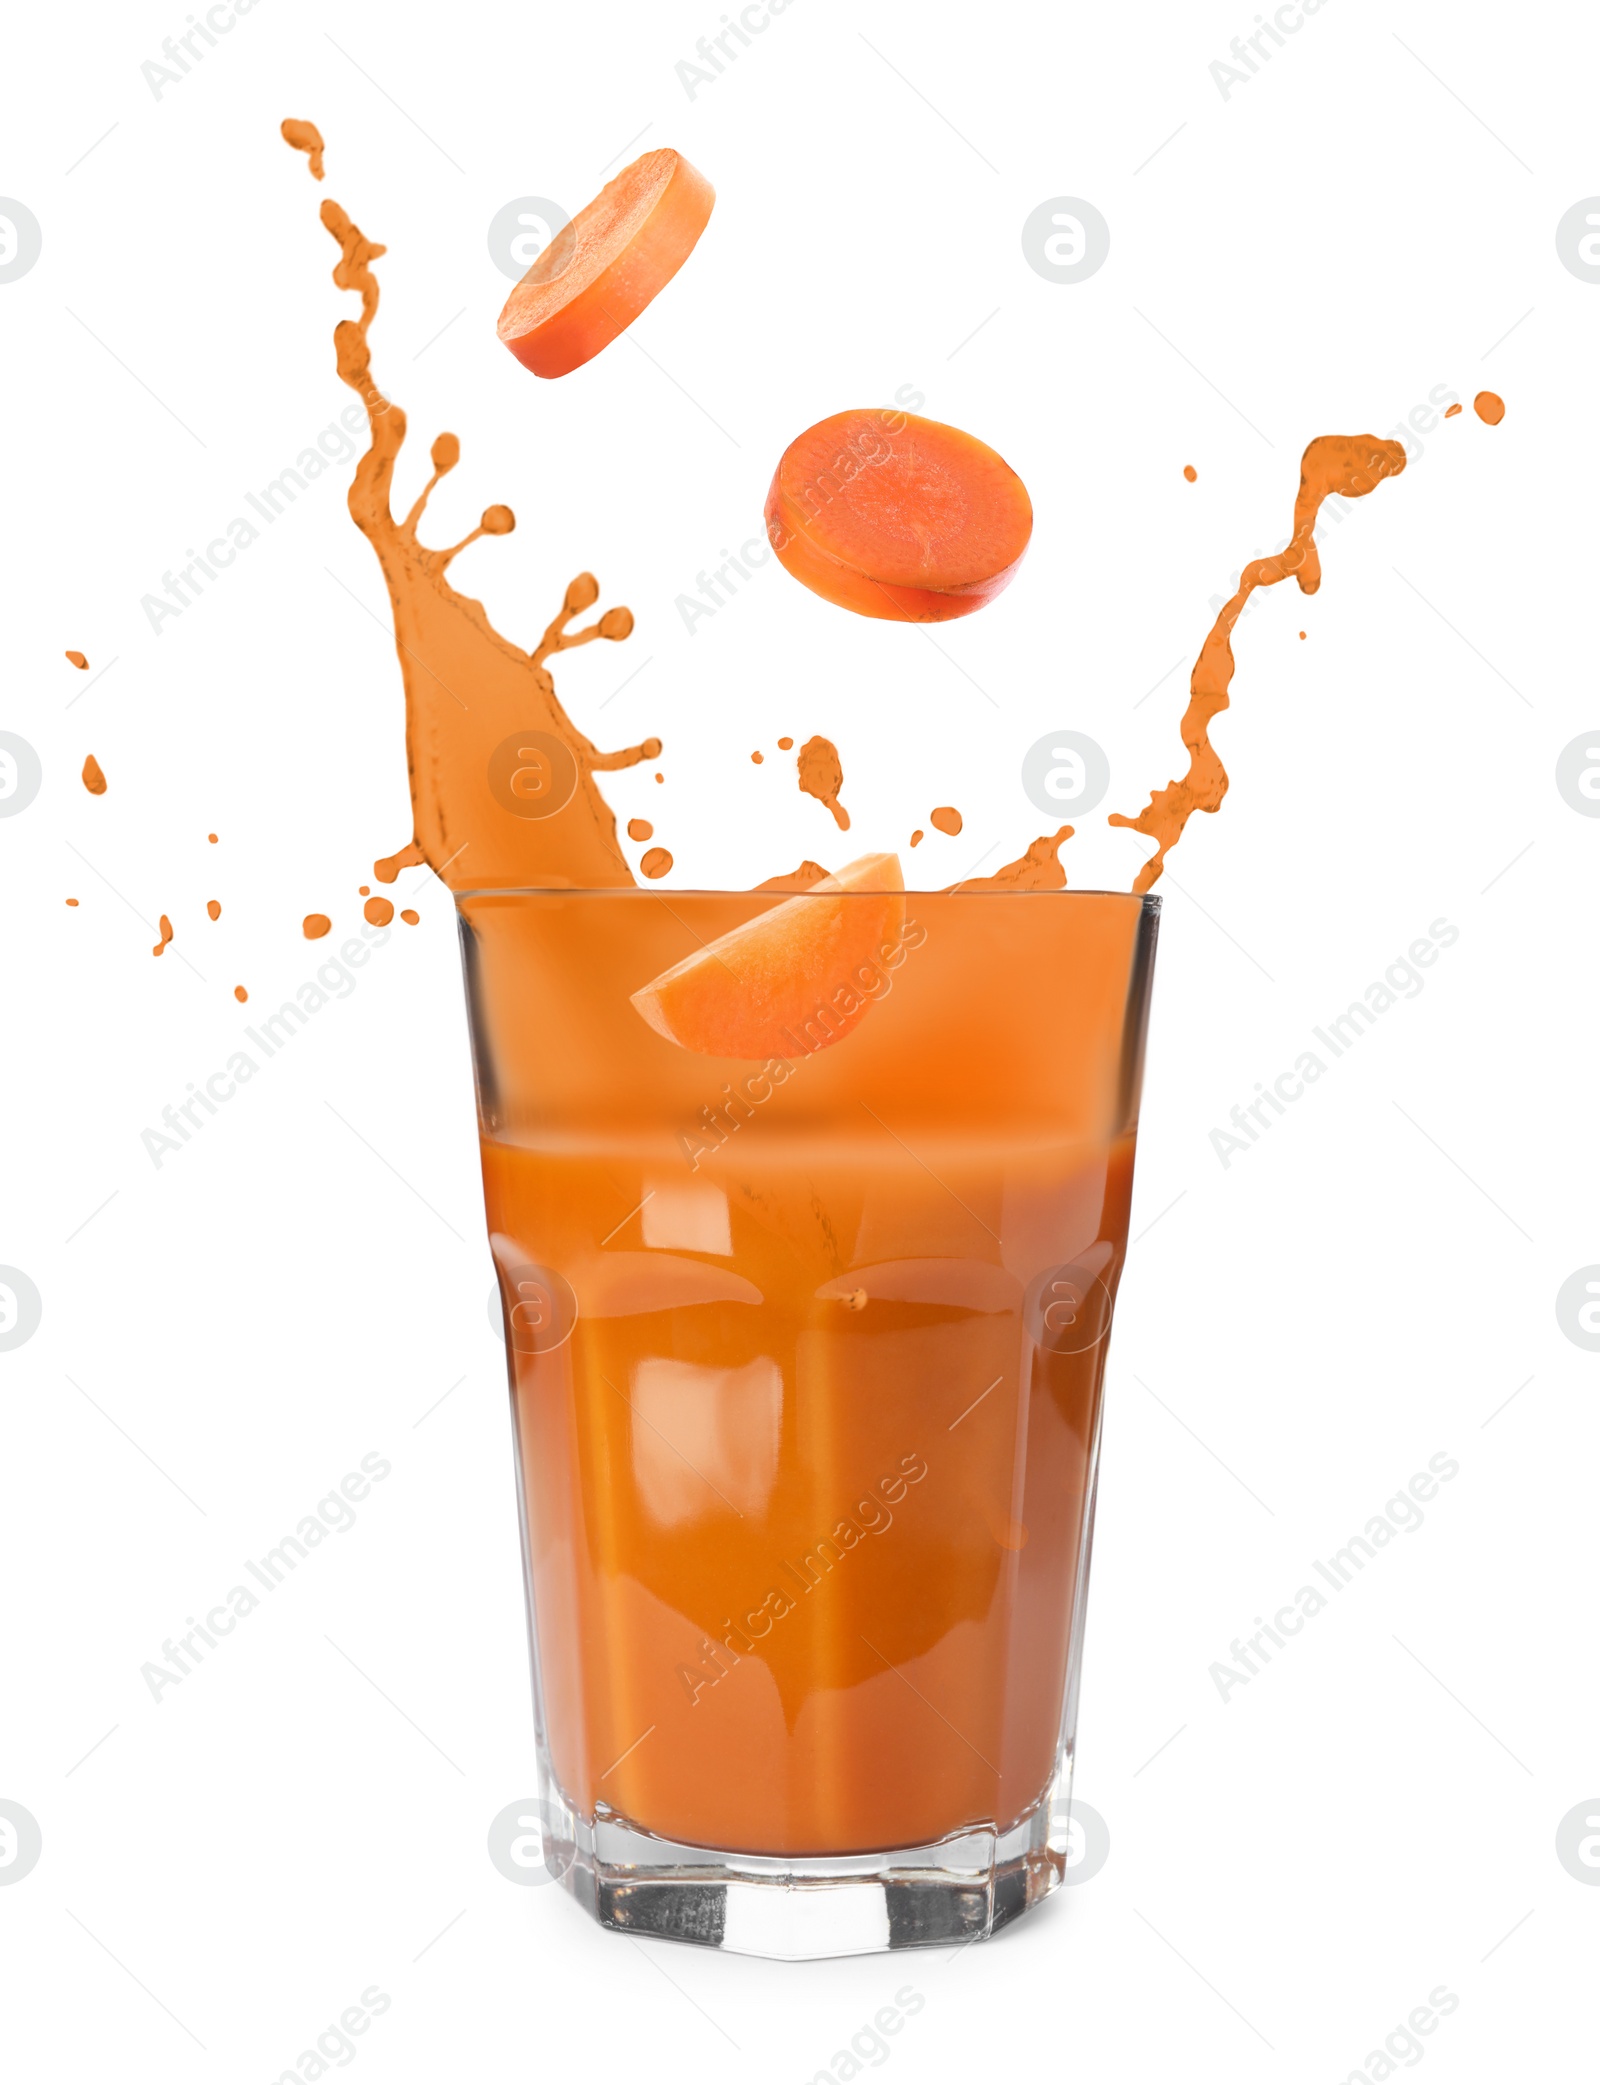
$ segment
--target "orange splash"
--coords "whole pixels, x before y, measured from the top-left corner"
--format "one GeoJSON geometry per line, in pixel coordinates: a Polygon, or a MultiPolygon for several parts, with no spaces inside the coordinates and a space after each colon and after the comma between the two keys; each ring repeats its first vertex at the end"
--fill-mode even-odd
{"type": "Polygon", "coordinates": [[[1197,478],[1197,472],[1194,466],[1186,464],[1183,468],[1183,475],[1186,480],[1191,483],[1195,482],[1197,478]]]}
{"type": "Polygon", "coordinates": [[[69,662],[76,668],[80,670],[86,670],[88,666],[87,656],[80,651],[72,650],[67,650],[64,655],[69,662]]]}
{"type": "Polygon", "coordinates": [[[80,901],[75,897],[67,897],[65,902],[68,907],[77,907],[80,901]]]}
{"type": "Polygon", "coordinates": [[[1444,415],[1445,418],[1453,417],[1461,413],[1463,409],[1459,401],[1446,408],[1444,415]]]}
{"type": "Polygon", "coordinates": [[[420,916],[418,912],[412,909],[406,908],[401,911],[399,916],[404,923],[413,926],[419,923],[420,916]]]}
{"type": "Polygon", "coordinates": [[[1322,572],[1312,533],[1324,499],[1331,494],[1360,498],[1405,468],[1405,451],[1401,444],[1367,435],[1356,437],[1323,436],[1313,439],[1303,454],[1290,544],[1275,556],[1251,561],[1242,573],[1238,591],[1219,613],[1191,673],[1189,702],[1180,729],[1191,759],[1185,777],[1152,794],[1149,804],[1135,817],[1111,813],[1108,823],[1133,829],[1156,840],[1156,851],[1143,865],[1131,887],[1136,894],[1148,891],[1160,877],[1167,856],[1194,810],[1217,811],[1227,790],[1228,776],[1208,737],[1211,720],[1227,706],[1235,664],[1229,636],[1252,592],[1294,576],[1304,595],[1317,592],[1322,572]]]}
{"type": "Polygon", "coordinates": [[[837,800],[843,779],[841,762],[834,744],[817,735],[805,743],[798,756],[797,779],[801,791],[814,797],[830,811],[839,829],[846,832],[850,827],[850,815],[837,800]]]}
{"type": "Polygon", "coordinates": [[[1072,825],[1064,825],[1054,834],[1037,838],[1019,859],[1007,865],[990,877],[965,879],[950,888],[952,893],[992,890],[1043,891],[1064,889],[1067,883],[1065,870],[1058,858],[1059,848],[1074,832],[1072,825]]]}
{"type": "Polygon", "coordinates": [[[924,836],[924,829],[915,829],[910,837],[909,846],[914,848],[920,843],[924,836]]]}
{"type": "Polygon", "coordinates": [[[422,864],[425,858],[414,840],[391,857],[380,859],[374,862],[373,872],[378,881],[385,884],[392,883],[403,868],[422,864]]]}
{"type": "Polygon", "coordinates": [[[673,858],[669,851],[660,847],[653,847],[646,852],[639,862],[640,870],[648,879],[655,880],[667,874],[673,866],[673,858]]]}
{"type": "Polygon", "coordinates": [[[1476,395],[1473,402],[1474,409],[1481,421],[1490,426],[1498,425],[1504,419],[1505,407],[1503,400],[1496,393],[1484,391],[1476,395]]]}
{"type": "Polygon", "coordinates": [[[964,822],[960,812],[952,806],[942,806],[934,809],[930,814],[930,823],[939,831],[950,836],[958,836],[963,829],[964,822]]]}
{"type": "Polygon", "coordinates": [[[395,908],[389,899],[379,896],[369,897],[363,908],[363,915],[370,925],[380,927],[386,926],[393,920],[395,908]]]}
{"type": "Polygon", "coordinates": [[[792,749],[794,745],[793,737],[785,736],[779,738],[777,742],[777,746],[780,751],[787,751],[792,749]]]}
{"type": "Polygon", "coordinates": [[[211,899],[206,902],[206,910],[211,920],[215,921],[220,917],[221,907],[219,900],[211,899]]]}
{"type": "Polygon", "coordinates": [[[234,995],[237,1001],[241,1003],[247,1003],[249,995],[245,987],[237,984],[234,988],[234,995]]]}
{"type": "Polygon", "coordinates": [[[764,755],[758,750],[752,752],[750,756],[752,763],[757,764],[764,764],[764,755]]]}
{"type": "Polygon", "coordinates": [[[91,753],[86,758],[82,769],[81,778],[85,787],[91,795],[100,796],[106,793],[107,783],[103,772],[95,756],[91,753]]]}
{"type": "Polygon", "coordinates": [[[327,915],[312,913],[305,916],[302,923],[302,931],[305,939],[312,940],[322,938],[328,934],[331,928],[331,920],[327,915]]]}
{"type": "Polygon", "coordinates": [[[315,124],[297,119],[285,119],[281,125],[281,135],[292,148],[308,154],[310,173],[320,182],[324,176],[324,142],[315,124]]]}
{"type": "Polygon", "coordinates": [[[627,829],[629,838],[636,842],[646,842],[653,837],[653,827],[650,822],[641,818],[630,819],[627,829]]]}
{"type": "Polygon", "coordinates": [[[211,832],[207,836],[209,844],[217,844],[218,840],[218,836],[215,832],[211,832]]]}
{"type": "Polygon", "coordinates": [[[805,891],[826,878],[830,872],[814,861],[805,858],[794,871],[772,877],[753,887],[757,891],[765,892],[796,893],[805,891]]]}
{"type": "Polygon", "coordinates": [[[152,954],[158,958],[174,938],[172,925],[168,916],[163,913],[159,918],[160,941],[152,948],[152,954]]]}

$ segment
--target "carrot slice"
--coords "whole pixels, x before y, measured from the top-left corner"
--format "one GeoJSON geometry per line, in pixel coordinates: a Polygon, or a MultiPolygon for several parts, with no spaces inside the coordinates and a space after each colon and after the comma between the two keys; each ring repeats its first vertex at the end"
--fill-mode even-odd
{"type": "Polygon", "coordinates": [[[804,1056],[844,1038],[890,986],[890,972],[903,960],[904,886],[897,855],[877,854],[862,858],[705,946],[630,995],[641,1017],[668,1040],[703,1055],[747,1059],[804,1056]]]}
{"type": "Polygon", "coordinates": [[[768,536],[785,568],[823,599],[870,617],[917,622],[940,621],[971,613],[1006,588],[1019,566],[1032,532],[1032,507],[1024,483],[994,450],[961,429],[891,410],[867,409],[841,413],[819,422],[792,442],[779,461],[765,507],[768,536]]]}
{"type": "Polygon", "coordinates": [[[677,151],[665,148],[646,153],[615,177],[549,244],[510,295],[498,320],[498,335],[519,361],[543,378],[559,377],[588,362],[631,324],[680,269],[705,229],[716,197],[710,183],[677,151]]]}

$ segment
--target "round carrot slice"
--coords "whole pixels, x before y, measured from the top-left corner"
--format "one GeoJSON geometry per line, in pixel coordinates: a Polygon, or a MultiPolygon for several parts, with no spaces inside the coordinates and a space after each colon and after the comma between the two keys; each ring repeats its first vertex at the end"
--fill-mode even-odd
{"type": "Polygon", "coordinates": [[[903,953],[904,889],[899,860],[893,853],[866,856],[710,943],[632,994],[630,1002],[656,1032],[684,1048],[711,1056],[751,1059],[808,1055],[841,1039],[857,1025],[876,998],[883,995],[903,953]]]}
{"type": "Polygon", "coordinates": [[[631,324],[681,268],[705,228],[715,200],[712,185],[674,149],[649,151],[614,178],[547,246],[507,300],[498,322],[498,337],[523,364],[542,377],[557,378],[588,362],[631,324]]]}
{"type": "Polygon", "coordinates": [[[870,617],[917,622],[940,621],[971,613],[1006,588],[1022,560],[1032,531],[1032,506],[1023,482],[994,450],[960,429],[885,408],[839,413],[814,425],[789,445],[779,462],[765,506],[768,537],[786,569],[823,599],[870,617]]]}

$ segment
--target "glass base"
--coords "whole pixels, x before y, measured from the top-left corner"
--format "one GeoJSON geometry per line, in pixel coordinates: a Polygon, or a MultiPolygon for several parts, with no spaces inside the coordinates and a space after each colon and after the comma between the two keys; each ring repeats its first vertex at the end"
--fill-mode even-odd
{"type": "Polygon", "coordinates": [[[979,1823],[930,1844],[855,1855],[765,1857],[696,1847],[664,1840],[601,1805],[592,1821],[577,1814],[548,1780],[546,1863],[598,1924],[616,1931],[775,1959],[798,1960],[960,1944],[994,1935],[1057,1887],[1064,1876],[1069,1840],[1070,1759],[1064,1758],[1047,1790],[1022,1819],[1004,1829],[979,1823]]]}

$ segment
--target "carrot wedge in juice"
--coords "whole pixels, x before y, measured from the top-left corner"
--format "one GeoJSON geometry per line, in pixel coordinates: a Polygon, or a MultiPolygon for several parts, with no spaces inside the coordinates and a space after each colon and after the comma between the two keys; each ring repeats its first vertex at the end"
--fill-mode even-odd
{"type": "Polygon", "coordinates": [[[678,152],[665,147],[648,152],[622,171],[553,238],[508,298],[496,326],[500,339],[526,367],[546,379],[564,375],[592,359],[638,317],[685,263],[709,220],[715,197],[711,184],[678,152]]]}
{"type": "Polygon", "coordinates": [[[821,598],[869,617],[916,622],[941,621],[971,613],[1007,587],[1026,552],[1034,516],[1023,482],[994,450],[958,428],[896,411],[864,409],[841,413],[817,423],[789,445],[780,460],[764,508],[769,539],[786,569],[821,598]]]}
{"type": "Polygon", "coordinates": [[[640,1016],[668,1040],[696,1053],[749,1060],[809,1053],[844,1038],[890,985],[889,973],[904,957],[904,885],[897,855],[868,855],[706,945],[629,996],[640,1016]]]}

